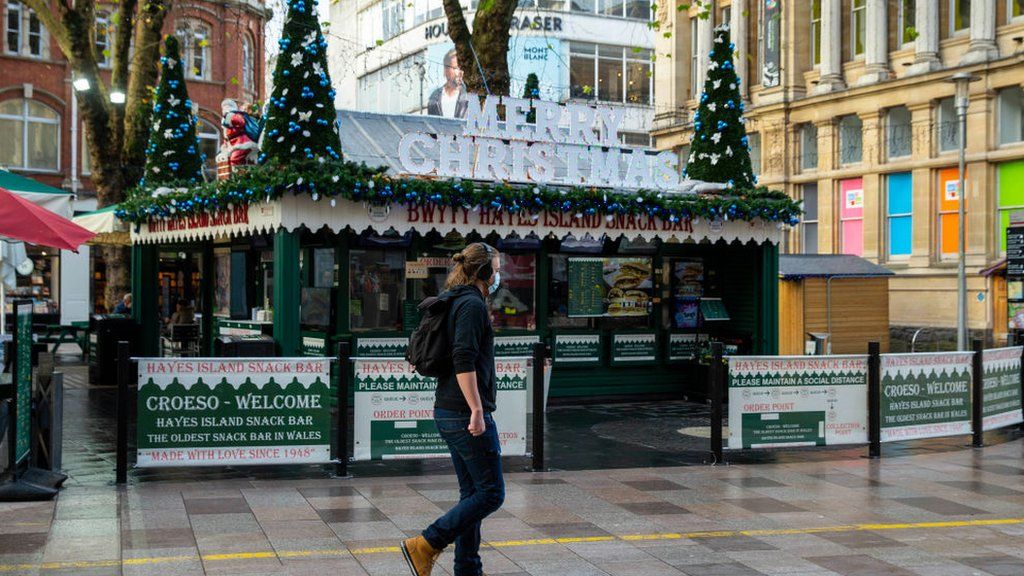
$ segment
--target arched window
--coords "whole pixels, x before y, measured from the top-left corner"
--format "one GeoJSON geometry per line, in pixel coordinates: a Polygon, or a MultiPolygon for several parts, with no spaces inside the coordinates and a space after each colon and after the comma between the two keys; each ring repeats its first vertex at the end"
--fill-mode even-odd
{"type": "Polygon", "coordinates": [[[210,36],[210,28],[205,24],[199,21],[186,19],[178,22],[176,32],[179,39],[182,59],[185,64],[185,77],[189,79],[198,79],[209,80],[211,69],[209,42],[210,36]]]}
{"type": "Polygon", "coordinates": [[[254,70],[255,64],[253,56],[253,44],[248,34],[244,34],[242,38],[242,60],[241,65],[242,85],[244,90],[251,92],[255,92],[254,70]]]}
{"type": "Polygon", "coordinates": [[[197,118],[196,130],[199,147],[199,151],[206,155],[204,166],[204,174],[207,180],[216,180],[216,157],[219,150],[221,135],[221,130],[214,124],[202,118],[197,118]]]}
{"type": "Polygon", "coordinates": [[[0,165],[9,168],[25,170],[59,171],[60,131],[60,116],[56,111],[37,101],[24,99],[14,99],[0,102],[0,134],[4,135],[0,140],[0,165]]]}

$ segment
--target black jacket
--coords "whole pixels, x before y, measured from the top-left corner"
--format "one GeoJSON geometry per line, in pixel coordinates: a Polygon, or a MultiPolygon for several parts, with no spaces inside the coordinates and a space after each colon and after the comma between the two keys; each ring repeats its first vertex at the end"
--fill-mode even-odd
{"type": "Polygon", "coordinates": [[[496,409],[496,385],[494,351],[494,335],[485,299],[477,288],[472,286],[460,286],[442,295],[451,297],[448,315],[448,332],[452,347],[453,373],[438,378],[434,407],[464,412],[468,414],[471,410],[458,384],[456,374],[476,371],[477,384],[483,410],[489,413],[496,409]]]}
{"type": "MultiPolygon", "coordinates": [[[[441,99],[444,88],[443,85],[433,91],[428,99],[427,110],[427,115],[438,116],[443,116],[443,112],[441,104],[441,99]]],[[[466,117],[469,102],[465,90],[460,88],[455,108],[453,117],[461,119],[466,117]]]]}

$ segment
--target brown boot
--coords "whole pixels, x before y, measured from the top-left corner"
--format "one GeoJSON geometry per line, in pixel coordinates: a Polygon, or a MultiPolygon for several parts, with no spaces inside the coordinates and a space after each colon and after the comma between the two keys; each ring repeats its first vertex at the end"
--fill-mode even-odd
{"type": "Polygon", "coordinates": [[[401,549],[404,557],[411,571],[413,576],[430,576],[437,558],[440,554],[442,550],[436,550],[421,535],[404,540],[401,545],[401,549]]]}

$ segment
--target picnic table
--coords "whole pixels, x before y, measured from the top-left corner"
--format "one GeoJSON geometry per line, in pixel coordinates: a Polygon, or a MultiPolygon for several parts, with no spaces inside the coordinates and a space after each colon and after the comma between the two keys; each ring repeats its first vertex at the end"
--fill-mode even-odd
{"type": "Polygon", "coordinates": [[[87,348],[87,336],[88,322],[73,322],[70,324],[48,324],[44,325],[42,332],[38,335],[37,342],[47,344],[53,344],[52,353],[56,353],[60,345],[66,343],[73,343],[78,345],[81,351],[81,354],[84,360],[87,348]]]}

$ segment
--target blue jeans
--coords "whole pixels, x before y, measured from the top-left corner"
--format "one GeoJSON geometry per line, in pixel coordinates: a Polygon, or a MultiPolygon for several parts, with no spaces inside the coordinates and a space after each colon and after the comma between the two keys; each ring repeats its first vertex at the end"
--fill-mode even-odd
{"type": "Polygon", "coordinates": [[[473,437],[468,430],[470,415],[450,410],[434,409],[435,422],[441,436],[448,444],[460,489],[460,502],[423,531],[422,535],[433,548],[439,550],[455,542],[454,576],[479,576],[482,572],[482,563],[479,555],[480,539],[480,528],[482,519],[500,508],[504,500],[505,492],[500,456],[500,444],[494,420],[489,413],[484,418],[486,431],[481,436],[473,437]]]}

